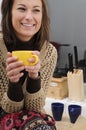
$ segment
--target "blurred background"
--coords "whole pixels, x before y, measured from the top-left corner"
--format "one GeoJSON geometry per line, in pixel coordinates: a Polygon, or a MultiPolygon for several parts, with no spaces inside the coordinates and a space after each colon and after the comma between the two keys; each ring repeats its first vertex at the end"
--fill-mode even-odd
{"type": "MultiPolygon", "coordinates": [[[[68,66],[68,54],[69,52],[73,54],[74,56],[74,51],[73,47],[76,46],[77,46],[78,52],[78,56],[79,60],[86,59],[86,0],[48,0],[49,9],[50,15],[50,23],[51,31],[50,40],[54,42],[59,43],[61,45],[59,50],[58,67],[63,67],[68,66]]],[[[0,23],[1,25],[1,10],[0,12],[0,23]]],[[[1,1],[3,0],[0,0],[0,7],[1,5],[1,1]]],[[[0,25],[0,30],[1,30],[1,26],[0,25]]],[[[74,58],[73,59],[74,61],[74,58]]]]}

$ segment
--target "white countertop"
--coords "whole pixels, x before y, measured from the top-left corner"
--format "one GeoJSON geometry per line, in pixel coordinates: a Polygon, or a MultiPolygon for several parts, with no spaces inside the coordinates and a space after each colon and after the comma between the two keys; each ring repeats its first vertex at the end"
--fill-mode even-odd
{"type": "Polygon", "coordinates": [[[61,100],[60,99],[56,99],[47,97],[45,101],[45,105],[44,108],[47,113],[51,113],[51,103],[54,102],[60,102],[64,103],[65,108],[64,109],[64,113],[67,114],[68,114],[68,105],[71,104],[77,104],[82,106],[82,111],[81,115],[85,117],[86,117],[86,83],[84,87],[85,87],[84,91],[85,89],[85,97],[84,101],[80,102],[73,101],[69,100],[69,98],[68,97],[61,100]]]}

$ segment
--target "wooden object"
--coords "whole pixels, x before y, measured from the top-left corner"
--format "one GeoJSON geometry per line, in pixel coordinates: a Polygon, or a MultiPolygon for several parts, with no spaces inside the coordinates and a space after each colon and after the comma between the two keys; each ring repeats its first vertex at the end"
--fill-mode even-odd
{"type": "Polygon", "coordinates": [[[68,96],[68,92],[67,79],[66,77],[61,77],[63,78],[52,78],[50,84],[47,95],[49,97],[58,99],[62,99],[68,96]]]}
{"type": "Polygon", "coordinates": [[[73,74],[72,72],[68,72],[67,76],[68,80],[68,88],[69,98],[70,100],[79,101],[83,101],[84,99],[84,90],[83,77],[83,70],[77,69],[78,70],[74,70],[73,74]]]}

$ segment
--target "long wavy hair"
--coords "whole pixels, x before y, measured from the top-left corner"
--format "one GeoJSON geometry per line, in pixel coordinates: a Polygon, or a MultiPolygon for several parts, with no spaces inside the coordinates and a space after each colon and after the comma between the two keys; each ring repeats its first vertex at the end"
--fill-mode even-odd
{"type": "MultiPolygon", "coordinates": [[[[3,38],[5,42],[6,46],[8,46],[10,44],[14,44],[15,42],[16,37],[15,32],[12,25],[12,8],[14,1],[15,0],[3,0],[2,2],[1,9],[2,15],[2,19],[1,23],[2,27],[3,38]]],[[[42,22],[40,30],[35,34],[36,44],[36,45],[39,49],[39,50],[41,49],[43,45],[46,40],[49,41],[50,22],[48,11],[47,0],[41,0],[42,4],[42,22]]]]}

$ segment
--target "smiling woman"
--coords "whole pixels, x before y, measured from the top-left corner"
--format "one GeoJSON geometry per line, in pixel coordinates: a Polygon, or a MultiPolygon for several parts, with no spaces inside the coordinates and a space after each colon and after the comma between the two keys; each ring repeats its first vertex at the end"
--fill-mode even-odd
{"type": "MultiPolygon", "coordinates": [[[[1,58],[0,65],[0,96],[0,105],[1,109],[0,113],[1,119],[8,113],[13,114],[11,113],[17,114],[14,112],[26,111],[30,114],[29,112],[32,111],[37,111],[35,112],[40,113],[44,112],[43,105],[44,107],[47,92],[50,80],[53,75],[54,70],[57,62],[57,51],[53,45],[49,42],[49,19],[47,7],[47,0],[3,0],[2,3],[1,9],[2,15],[2,23],[1,21],[3,35],[2,36],[0,40],[0,60],[1,58]],[[22,60],[20,61],[17,56],[13,56],[13,51],[27,51],[25,50],[30,51],[39,58],[38,62],[32,66],[28,65],[24,65],[22,60]]],[[[35,59],[33,58],[28,58],[26,62],[27,62],[32,64],[33,63],[35,59]]],[[[49,127],[45,130],[50,130],[53,128],[49,127]]]]}
{"type": "Polygon", "coordinates": [[[26,0],[26,2],[23,0],[22,1],[21,3],[20,0],[15,0],[13,5],[12,12],[12,23],[13,27],[15,30],[16,35],[20,38],[19,39],[27,41],[27,40],[31,39],[40,28],[41,27],[42,13],[42,4],[40,0],[35,1],[29,0],[30,1],[26,0]]]}

